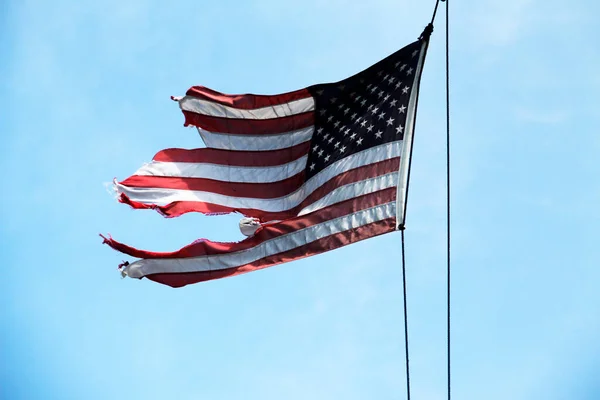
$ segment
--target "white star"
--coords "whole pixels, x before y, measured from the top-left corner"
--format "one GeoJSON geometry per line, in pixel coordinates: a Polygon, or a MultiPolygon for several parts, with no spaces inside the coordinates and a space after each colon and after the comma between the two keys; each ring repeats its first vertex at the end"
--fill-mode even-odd
{"type": "Polygon", "coordinates": [[[328,133],[326,133],[323,137],[324,141],[325,140],[331,135],[328,133]]]}
{"type": "Polygon", "coordinates": [[[403,105],[401,105],[398,109],[400,113],[405,113],[406,107],[403,105]]]}
{"type": "Polygon", "coordinates": [[[350,98],[353,98],[356,94],[356,92],[352,92],[350,95],[350,98]]]}
{"type": "Polygon", "coordinates": [[[400,81],[396,83],[395,88],[398,89],[402,84],[402,82],[400,81]]]}
{"type": "Polygon", "coordinates": [[[342,84],[337,87],[342,91],[343,91],[345,87],[346,86],[342,84]]]}
{"type": "Polygon", "coordinates": [[[357,114],[358,113],[354,113],[353,115],[352,113],[351,119],[354,120],[356,118],[357,114]]]}
{"type": "Polygon", "coordinates": [[[348,135],[350,131],[350,128],[349,128],[345,130],[344,136],[348,135]]]}
{"type": "Polygon", "coordinates": [[[400,125],[399,124],[396,128],[397,134],[399,134],[403,132],[403,127],[400,125]]]}
{"type": "Polygon", "coordinates": [[[384,97],[384,101],[383,99],[384,102],[388,100],[387,99],[391,96],[388,94],[384,97]]]}
{"type": "Polygon", "coordinates": [[[334,97],[333,96],[330,100],[331,103],[335,103],[337,100],[338,99],[334,97]]]}
{"type": "Polygon", "coordinates": [[[339,147],[341,143],[339,141],[335,143],[334,146],[336,148],[338,148],[339,147]]]}
{"type": "Polygon", "coordinates": [[[322,133],[323,129],[323,127],[319,127],[317,130],[317,133],[320,134],[322,133]]]}
{"type": "Polygon", "coordinates": [[[350,134],[350,137],[353,141],[354,139],[355,138],[357,134],[353,132],[351,136],[350,134]]]}
{"type": "Polygon", "coordinates": [[[383,80],[387,80],[389,78],[389,74],[386,74],[383,79],[383,80]]]}
{"type": "Polygon", "coordinates": [[[360,117],[355,121],[355,124],[361,123],[360,122],[362,119],[362,117],[360,117]]]}
{"type": "Polygon", "coordinates": [[[372,84],[369,84],[369,86],[368,84],[366,88],[369,89],[372,87],[372,84]]]}
{"type": "Polygon", "coordinates": [[[354,100],[356,102],[358,102],[360,100],[361,96],[357,96],[354,100]]]}
{"type": "Polygon", "coordinates": [[[376,114],[379,108],[377,107],[376,107],[371,110],[372,114],[376,114]]]}
{"type": "Polygon", "coordinates": [[[321,95],[325,92],[322,90],[318,90],[317,93],[319,95],[321,95]]]}
{"type": "Polygon", "coordinates": [[[348,107],[344,110],[344,114],[346,115],[350,110],[350,108],[348,107]]]}
{"type": "Polygon", "coordinates": [[[395,80],[396,78],[392,76],[392,78],[391,76],[388,80],[389,84],[392,84],[395,80]]]}
{"type": "Polygon", "coordinates": [[[334,123],[334,127],[338,128],[337,127],[339,126],[340,122],[341,121],[337,121],[334,123]]]}
{"type": "Polygon", "coordinates": [[[314,146],[313,151],[314,152],[315,152],[319,149],[319,145],[315,145],[317,146],[314,146]]]}
{"type": "Polygon", "coordinates": [[[322,148],[320,151],[319,149],[318,156],[321,157],[323,155],[324,151],[322,148]]]}
{"type": "Polygon", "coordinates": [[[364,98],[361,102],[361,105],[364,106],[366,104],[367,100],[365,99],[364,98]]]}
{"type": "Polygon", "coordinates": [[[370,93],[374,93],[378,88],[375,86],[376,87],[372,87],[370,91],[372,92],[370,93]]]}
{"type": "Polygon", "coordinates": [[[326,111],[325,109],[321,109],[319,112],[321,116],[325,115],[326,111]]]}
{"type": "Polygon", "coordinates": [[[380,130],[375,133],[376,138],[380,138],[382,137],[382,133],[384,133],[380,130]]]}
{"type": "Polygon", "coordinates": [[[332,138],[331,136],[328,140],[328,143],[331,143],[334,139],[333,135],[332,138]]]}
{"type": "Polygon", "coordinates": [[[346,146],[343,146],[339,149],[341,153],[345,152],[346,146]]]}
{"type": "Polygon", "coordinates": [[[330,156],[331,155],[326,155],[324,159],[325,163],[326,162],[329,160],[330,156]]]}
{"type": "Polygon", "coordinates": [[[363,139],[361,138],[360,138],[355,142],[359,145],[362,143],[363,139]]]}
{"type": "Polygon", "coordinates": [[[397,101],[398,100],[394,99],[390,102],[390,106],[393,107],[396,105],[397,101]]]}
{"type": "Polygon", "coordinates": [[[338,106],[338,110],[339,108],[341,110],[344,106],[344,104],[342,103],[338,106]]]}
{"type": "Polygon", "coordinates": [[[379,115],[379,118],[380,120],[384,118],[385,114],[385,112],[381,112],[379,115]]]}
{"type": "Polygon", "coordinates": [[[382,89],[380,92],[379,90],[378,97],[379,98],[381,98],[385,93],[382,89]]]}
{"type": "Polygon", "coordinates": [[[373,108],[373,104],[369,105],[369,106],[367,110],[369,111],[373,108]]]}
{"type": "Polygon", "coordinates": [[[392,125],[392,122],[393,124],[394,119],[390,117],[386,122],[387,122],[387,125],[392,125]]]}
{"type": "Polygon", "coordinates": [[[361,127],[364,127],[366,125],[366,121],[364,119],[361,123],[361,127]]]}
{"type": "Polygon", "coordinates": [[[371,125],[368,127],[367,126],[367,131],[370,132],[373,128],[375,126],[371,125]]]}
{"type": "Polygon", "coordinates": [[[343,132],[346,128],[345,124],[344,126],[342,126],[339,128],[340,132],[343,132]]]}
{"type": "Polygon", "coordinates": [[[403,64],[400,68],[399,70],[402,71],[407,67],[407,64],[403,64]]]}
{"type": "Polygon", "coordinates": [[[315,166],[315,163],[312,163],[310,166],[311,171],[314,170],[315,166]]]}
{"type": "Polygon", "coordinates": [[[409,68],[406,73],[407,75],[411,75],[413,70],[412,68],[409,68]]]}
{"type": "Polygon", "coordinates": [[[333,120],[333,116],[329,116],[327,120],[327,122],[331,122],[333,120]]]}
{"type": "Polygon", "coordinates": [[[383,71],[379,71],[378,74],[378,76],[381,76],[383,73],[383,71]]]}
{"type": "Polygon", "coordinates": [[[394,65],[395,67],[399,67],[397,66],[402,62],[400,61],[396,62],[394,65]]]}
{"type": "Polygon", "coordinates": [[[404,94],[407,94],[410,88],[407,86],[406,86],[402,89],[402,93],[404,94]]]}
{"type": "Polygon", "coordinates": [[[419,52],[419,50],[415,50],[414,52],[413,50],[412,57],[415,57],[419,52]]]}

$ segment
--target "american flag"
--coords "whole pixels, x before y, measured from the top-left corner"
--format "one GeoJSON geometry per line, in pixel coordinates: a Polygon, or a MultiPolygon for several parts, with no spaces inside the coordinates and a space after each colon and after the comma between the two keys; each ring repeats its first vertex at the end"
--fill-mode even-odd
{"type": "Polygon", "coordinates": [[[185,117],[185,126],[196,126],[207,147],[189,150],[173,148],[161,151],[129,178],[115,184],[120,201],[136,208],[152,208],[171,218],[189,212],[216,214],[236,212],[253,219],[244,221],[251,228],[248,239],[235,243],[220,243],[201,239],[175,252],[159,253],[135,249],[109,238],[104,241],[118,251],[139,259],[121,266],[122,274],[135,278],[146,278],[175,287],[245,273],[316,254],[402,228],[404,219],[409,166],[419,83],[429,37],[425,32],[421,38],[359,73],[339,82],[315,85],[296,91],[275,95],[228,95],[200,86],[191,87],[183,98],[175,98],[185,117]]]}

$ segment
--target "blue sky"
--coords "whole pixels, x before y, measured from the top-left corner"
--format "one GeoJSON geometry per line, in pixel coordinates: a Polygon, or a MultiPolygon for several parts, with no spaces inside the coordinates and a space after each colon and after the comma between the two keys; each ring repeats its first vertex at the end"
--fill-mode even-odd
{"type": "MultiPolygon", "coordinates": [[[[389,234],[322,255],[246,275],[174,289],[147,281],[121,280],[116,267],[124,257],[103,245],[97,233],[110,233],[117,239],[141,248],[163,251],[176,249],[200,237],[226,241],[241,239],[237,216],[163,218],[151,211],[134,211],[114,201],[104,186],[114,177],[125,178],[162,148],[201,146],[195,131],[183,127],[183,115],[169,98],[198,83],[228,93],[276,93],[347,77],[417,38],[432,14],[433,2],[391,0],[282,2],[272,0],[200,2],[123,1],[5,1],[0,6],[0,113],[2,188],[0,227],[2,277],[0,285],[0,399],[24,399],[401,399],[405,398],[400,255],[400,235],[389,234]]],[[[453,349],[453,391],[455,399],[598,399],[600,362],[599,211],[600,52],[597,26],[598,2],[579,0],[567,4],[559,1],[508,0],[501,2],[455,2],[452,9],[453,349]]],[[[445,133],[443,19],[439,15],[422,79],[407,218],[407,254],[412,386],[414,399],[445,399],[445,133]]]]}

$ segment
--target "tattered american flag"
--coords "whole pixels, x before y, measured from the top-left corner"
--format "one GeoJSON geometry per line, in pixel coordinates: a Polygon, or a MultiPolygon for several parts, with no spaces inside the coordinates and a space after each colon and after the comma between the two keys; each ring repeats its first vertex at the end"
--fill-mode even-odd
{"type": "Polygon", "coordinates": [[[187,212],[215,214],[236,212],[254,218],[254,232],[245,240],[235,243],[220,243],[201,239],[175,252],[159,253],[134,249],[107,237],[104,243],[139,260],[121,265],[122,274],[135,278],[146,278],[175,287],[208,280],[241,274],[331,250],[355,242],[403,228],[410,157],[420,77],[427,48],[429,33],[427,29],[421,38],[354,76],[335,83],[320,84],[292,92],[275,95],[228,95],[200,86],[191,87],[183,98],[175,98],[185,116],[185,126],[196,126],[206,146],[198,149],[166,149],[156,154],[151,162],[143,166],[132,176],[115,184],[120,201],[136,208],[153,208],[167,216],[178,216],[187,212]]]}

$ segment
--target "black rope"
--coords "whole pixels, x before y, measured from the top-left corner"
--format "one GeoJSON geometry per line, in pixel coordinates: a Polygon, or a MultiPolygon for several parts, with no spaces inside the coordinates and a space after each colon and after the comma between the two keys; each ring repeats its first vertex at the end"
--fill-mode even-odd
{"type": "MultiPolygon", "coordinates": [[[[410,380],[409,357],[408,326],[406,282],[405,253],[405,243],[404,234],[407,208],[406,205],[408,201],[408,193],[412,160],[412,156],[414,147],[414,138],[409,157],[409,164],[407,176],[406,189],[404,203],[405,201],[404,213],[402,217],[403,224],[397,227],[401,231],[402,247],[402,265],[403,287],[404,324],[405,338],[405,352],[406,370],[407,392],[407,400],[410,400],[410,380]]],[[[425,53],[426,53],[430,36],[433,30],[433,25],[431,22],[424,30],[419,39],[428,41],[426,43],[425,53]]],[[[413,130],[416,125],[416,121],[419,97],[418,94],[418,86],[414,109],[414,119],[413,130]]]]}
{"type": "MultiPolygon", "coordinates": [[[[448,375],[447,379],[448,387],[448,400],[450,400],[451,393],[450,374],[450,149],[450,130],[449,101],[449,34],[448,23],[449,17],[447,0],[441,0],[442,2],[446,2],[446,81],[447,147],[447,254],[448,255],[447,262],[447,361],[448,375]]],[[[406,377],[407,385],[407,400],[410,400],[410,379],[409,356],[408,324],[407,301],[406,269],[405,264],[405,238],[404,233],[405,227],[406,207],[405,207],[402,225],[397,227],[401,232],[401,247],[403,290],[403,299],[405,346],[406,377]]],[[[429,40],[429,36],[433,30],[433,26],[440,0],[436,1],[430,24],[426,28],[420,38],[421,39],[429,40]]],[[[410,160],[407,180],[407,193],[410,173],[410,160]]],[[[412,159],[412,147],[411,152],[408,160],[412,159]]],[[[417,98],[415,108],[418,103],[418,96],[417,98]]],[[[415,120],[416,118],[416,109],[415,111],[415,120]]]]}
{"type": "Polygon", "coordinates": [[[441,0],[446,2],[446,16],[445,20],[446,26],[446,99],[446,130],[447,182],[447,271],[447,399],[451,400],[451,311],[451,247],[450,202],[450,111],[449,80],[449,9],[447,0],[441,0]]]}
{"type": "Polygon", "coordinates": [[[405,344],[406,375],[407,387],[407,400],[410,400],[410,383],[409,360],[408,328],[407,303],[406,279],[405,258],[405,249],[404,228],[401,231],[401,238],[402,244],[401,248],[402,256],[402,266],[403,288],[403,295],[404,317],[405,344]]]}
{"type": "MultiPolygon", "coordinates": [[[[437,0],[435,6],[431,20],[431,22],[429,23],[433,24],[435,19],[438,7],[440,0],[437,0]]],[[[446,0],[441,0],[444,1],[446,0]]]]}
{"type": "MultiPolygon", "coordinates": [[[[451,400],[451,239],[450,216],[450,109],[449,86],[449,13],[448,0],[441,0],[442,2],[446,2],[446,10],[445,21],[446,27],[445,31],[446,71],[446,148],[447,174],[446,178],[447,188],[447,399],[451,400]]],[[[434,22],[440,0],[438,0],[437,0],[435,6],[431,21],[431,25],[434,22]]]]}
{"type": "MultiPolygon", "coordinates": [[[[450,189],[451,185],[450,176],[450,107],[449,84],[449,13],[448,0],[441,0],[446,3],[445,28],[446,76],[446,166],[447,172],[446,176],[447,192],[447,285],[447,399],[451,400],[451,229],[450,212],[451,208],[450,195],[450,189]]],[[[432,25],[435,19],[440,0],[436,0],[435,6],[430,24],[432,25]]]]}

